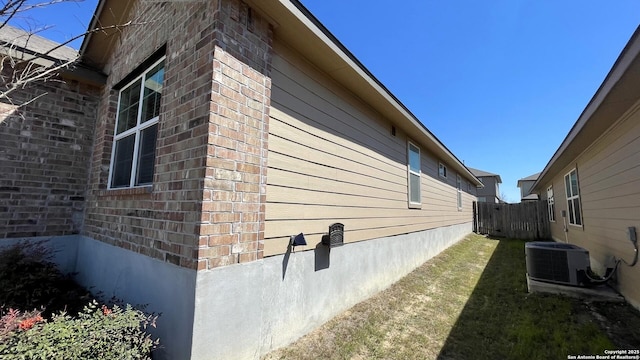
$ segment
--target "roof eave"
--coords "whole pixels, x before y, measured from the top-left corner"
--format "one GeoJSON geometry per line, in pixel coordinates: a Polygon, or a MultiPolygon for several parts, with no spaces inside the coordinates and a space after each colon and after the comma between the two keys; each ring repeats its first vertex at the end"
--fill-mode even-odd
{"type": "Polygon", "coordinates": [[[482,184],[472,172],[432,133],[418,120],[416,116],[377,79],[316,17],[297,0],[247,0],[250,4],[266,14],[280,25],[275,31],[284,37],[296,42],[296,47],[303,55],[307,50],[314,55],[306,57],[322,70],[323,59],[318,58],[322,56],[341,63],[332,62],[332,68],[323,68],[329,75],[360,97],[364,99],[383,115],[402,127],[409,134],[417,134],[413,136],[415,140],[425,144],[429,144],[428,149],[443,160],[447,162],[449,166],[476,185],[482,184]],[[297,28],[295,32],[283,25],[289,20],[286,15],[278,12],[285,10],[291,14],[302,28],[297,28]],[[305,43],[310,44],[310,35],[321,42],[318,45],[329,51],[319,51],[317,47],[310,49],[305,49],[305,44],[294,39],[305,39],[305,43]]]}
{"type": "Polygon", "coordinates": [[[637,86],[633,87],[618,86],[624,81],[631,83],[637,83],[640,79],[640,75],[635,71],[628,71],[631,67],[640,68],[640,25],[635,31],[610,70],[604,80],[579,117],[559,147],[549,161],[532,187],[532,191],[542,191],[541,187],[548,182],[550,177],[555,171],[559,171],[566,166],[565,162],[569,162],[588,147],[592,141],[598,138],[609,125],[612,120],[612,116],[599,116],[604,106],[618,106],[617,110],[612,113],[620,115],[626,110],[625,105],[635,103],[640,97],[640,90],[637,86]],[[576,140],[590,127],[594,128],[590,134],[583,135],[584,139],[579,145],[576,140]],[[572,150],[569,155],[567,150],[572,150]]]}

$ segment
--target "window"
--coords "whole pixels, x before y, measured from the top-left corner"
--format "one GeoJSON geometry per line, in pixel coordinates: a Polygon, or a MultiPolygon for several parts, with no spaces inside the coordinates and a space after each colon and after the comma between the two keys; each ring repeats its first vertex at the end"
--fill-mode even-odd
{"type": "Polygon", "coordinates": [[[486,202],[486,197],[478,197],[477,200],[478,198],[478,202],[486,202]]]}
{"type": "Polygon", "coordinates": [[[109,188],[122,188],[140,186],[151,184],[153,180],[157,134],[164,75],[164,58],[154,64],[121,90],[119,94],[116,123],[110,171],[109,188]]]}
{"type": "Polygon", "coordinates": [[[439,163],[439,176],[445,178],[447,178],[447,169],[445,165],[441,163],[439,163]]]}
{"type": "Polygon", "coordinates": [[[567,211],[569,216],[569,222],[571,225],[582,226],[582,222],[580,208],[579,188],[578,183],[577,173],[576,169],[574,169],[565,176],[565,186],[568,209],[567,211]]]}
{"type": "Polygon", "coordinates": [[[457,175],[457,179],[456,177],[457,183],[457,206],[459,211],[461,211],[462,207],[462,181],[460,175],[457,175]]]}
{"type": "Polygon", "coordinates": [[[420,149],[416,146],[410,142],[408,142],[408,189],[409,207],[420,207],[421,203],[421,193],[420,189],[421,175],[421,170],[420,149]]]}
{"type": "Polygon", "coordinates": [[[549,186],[547,190],[547,201],[548,209],[549,219],[551,222],[555,222],[555,204],[553,190],[553,186],[549,186]]]}

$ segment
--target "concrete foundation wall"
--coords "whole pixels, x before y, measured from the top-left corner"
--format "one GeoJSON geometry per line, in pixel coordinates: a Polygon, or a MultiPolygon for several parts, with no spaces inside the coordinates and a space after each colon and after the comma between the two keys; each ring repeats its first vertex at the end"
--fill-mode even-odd
{"type": "Polygon", "coordinates": [[[187,269],[85,237],[78,237],[76,269],[77,274],[76,279],[79,283],[93,291],[100,291],[106,299],[115,297],[134,305],[148,305],[145,310],[160,314],[156,330],[152,330],[153,335],[158,336],[163,347],[154,353],[154,358],[175,359],[185,359],[189,356],[191,344],[195,287],[196,271],[187,269]]]}
{"type": "MultiPolygon", "coordinates": [[[[161,313],[154,335],[159,337],[163,347],[153,355],[158,359],[256,359],[272,350],[289,344],[347,309],[386,288],[472,231],[472,222],[413,233],[348,244],[331,250],[319,244],[315,250],[274,256],[256,261],[196,272],[79,235],[22,239],[28,241],[45,240],[55,254],[55,260],[64,272],[77,272],[76,278],[79,283],[105,298],[115,297],[134,305],[148,304],[147,311],[161,313]]],[[[7,246],[21,239],[9,239],[0,245],[7,246]]]]}
{"type": "Polygon", "coordinates": [[[335,316],[389,286],[472,231],[472,223],[465,223],[426,231],[348,244],[329,250],[320,244],[315,250],[269,257],[259,261],[198,272],[197,283],[192,355],[194,359],[256,359],[272,350],[286,345],[321,325],[335,316]]]}

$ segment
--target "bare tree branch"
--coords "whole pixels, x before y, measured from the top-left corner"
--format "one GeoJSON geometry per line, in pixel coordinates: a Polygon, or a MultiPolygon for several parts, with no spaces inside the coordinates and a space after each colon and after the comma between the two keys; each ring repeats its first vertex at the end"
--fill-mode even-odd
{"type": "MultiPolygon", "coordinates": [[[[95,28],[74,36],[61,43],[43,48],[42,40],[34,38],[37,33],[48,29],[50,27],[41,27],[40,29],[27,31],[13,39],[9,39],[5,36],[0,41],[0,102],[9,106],[0,106],[0,113],[7,108],[15,109],[32,103],[47,94],[43,93],[32,98],[16,100],[24,96],[16,96],[16,91],[23,89],[34,83],[53,81],[61,81],[59,75],[63,70],[72,68],[79,62],[79,55],[67,50],[61,51],[71,43],[88,35],[99,32],[120,31],[124,28],[133,25],[143,25],[148,22],[136,22],[132,20],[121,24],[103,26],[99,25],[95,28]],[[39,45],[29,45],[34,42],[39,45]]],[[[32,10],[66,2],[77,2],[83,0],[47,0],[33,3],[27,0],[0,0],[0,30],[7,26],[9,22],[18,15],[32,10]]],[[[7,30],[10,35],[12,30],[7,30]]]]}

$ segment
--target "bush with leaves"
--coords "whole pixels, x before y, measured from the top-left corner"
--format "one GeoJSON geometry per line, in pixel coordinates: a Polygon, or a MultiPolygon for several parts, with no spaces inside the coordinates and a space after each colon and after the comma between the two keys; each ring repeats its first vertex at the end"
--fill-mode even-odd
{"type": "MultiPolygon", "coordinates": [[[[62,313],[53,316],[51,321],[47,321],[37,314],[30,314],[21,318],[10,332],[0,337],[0,359],[150,359],[150,353],[158,344],[158,340],[153,340],[145,330],[147,326],[155,326],[156,317],[135,309],[128,305],[123,308],[116,305],[110,308],[93,300],[76,318],[62,313]]],[[[4,317],[16,318],[15,310],[4,317]]]]}
{"type": "Polygon", "coordinates": [[[150,359],[150,352],[158,346],[158,340],[153,340],[146,330],[148,325],[155,327],[156,316],[150,315],[127,304],[123,306],[115,305],[111,306],[101,305],[95,299],[90,300],[90,293],[78,285],[69,277],[62,274],[51,260],[51,254],[42,243],[21,243],[0,250],[0,360],[19,359],[150,359]]]}

